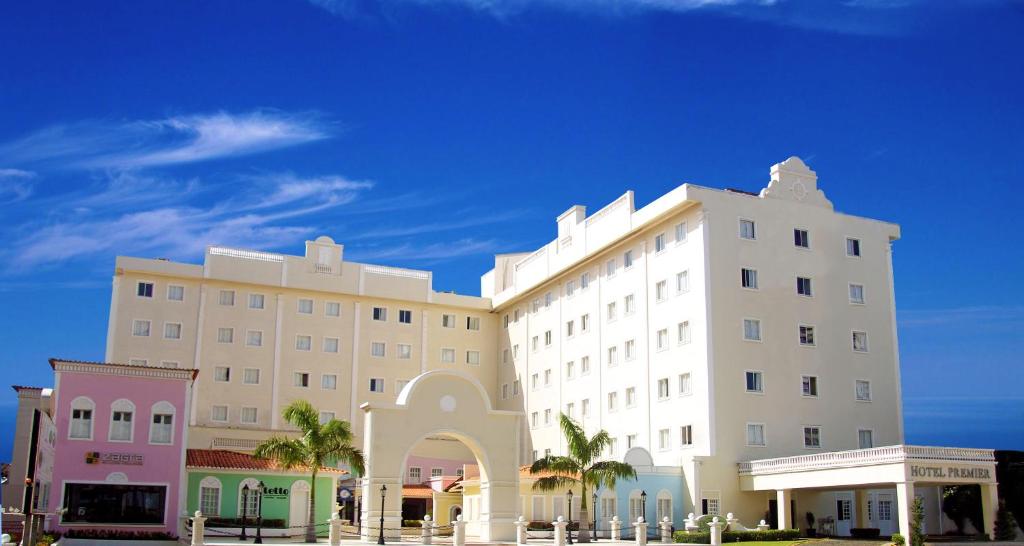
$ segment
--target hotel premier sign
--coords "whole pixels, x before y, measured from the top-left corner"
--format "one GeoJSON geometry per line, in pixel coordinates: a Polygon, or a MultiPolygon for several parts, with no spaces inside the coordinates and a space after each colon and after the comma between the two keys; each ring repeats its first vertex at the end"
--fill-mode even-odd
{"type": "Polygon", "coordinates": [[[145,460],[143,454],[133,453],[103,452],[93,452],[85,452],[85,460],[86,464],[106,464],[129,465],[143,465],[145,460]]]}
{"type": "Polygon", "coordinates": [[[910,477],[915,480],[924,481],[941,480],[985,482],[990,482],[994,480],[991,469],[982,467],[956,466],[921,465],[909,464],[910,477]]]}

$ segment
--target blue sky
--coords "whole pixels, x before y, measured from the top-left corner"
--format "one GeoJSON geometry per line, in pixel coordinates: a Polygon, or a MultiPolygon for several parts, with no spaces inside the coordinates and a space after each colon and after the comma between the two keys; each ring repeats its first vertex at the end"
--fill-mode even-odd
{"type": "MultiPolygon", "coordinates": [[[[554,237],[554,216],[576,203],[596,209],[631,188],[641,205],[683,182],[756,191],[767,182],[769,165],[796,154],[808,161],[837,210],[901,223],[904,237],[894,248],[908,442],[1024,449],[1024,290],[1020,283],[1024,254],[1019,243],[1024,108],[1024,3],[989,0],[724,1],[708,0],[321,0],[71,3],[38,0],[0,5],[0,270],[0,368],[7,383],[49,385],[48,356],[102,359],[114,256],[124,254],[198,262],[207,243],[298,253],[305,239],[324,233],[345,244],[348,259],[435,270],[435,288],[474,294],[493,253],[533,249],[554,237]]],[[[0,459],[9,454],[15,393],[0,395],[0,459]]]]}

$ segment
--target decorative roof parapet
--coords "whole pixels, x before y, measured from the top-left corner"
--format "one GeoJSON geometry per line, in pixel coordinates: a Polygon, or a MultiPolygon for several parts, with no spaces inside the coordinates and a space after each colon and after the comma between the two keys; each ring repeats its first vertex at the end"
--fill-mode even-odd
{"type": "Polygon", "coordinates": [[[114,363],[108,363],[59,359],[53,357],[48,361],[55,372],[72,372],[141,377],[169,379],[194,380],[198,373],[198,369],[178,368],[167,368],[114,363]]]}

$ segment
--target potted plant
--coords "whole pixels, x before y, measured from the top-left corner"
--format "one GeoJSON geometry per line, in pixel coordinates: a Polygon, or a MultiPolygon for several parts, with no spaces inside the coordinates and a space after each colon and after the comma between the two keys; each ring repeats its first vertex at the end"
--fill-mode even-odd
{"type": "Polygon", "coordinates": [[[807,512],[805,516],[808,527],[806,530],[806,536],[811,538],[816,537],[816,532],[815,523],[816,519],[813,513],[807,512]]]}

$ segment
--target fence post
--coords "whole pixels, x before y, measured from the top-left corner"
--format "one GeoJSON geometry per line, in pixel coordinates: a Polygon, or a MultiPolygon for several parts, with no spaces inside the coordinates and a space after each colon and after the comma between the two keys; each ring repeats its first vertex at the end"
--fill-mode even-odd
{"type": "Polygon", "coordinates": [[[334,511],[328,521],[329,525],[329,542],[330,546],[340,546],[341,538],[341,525],[342,521],[338,515],[337,511],[334,511]]]}
{"type": "Polygon", "coordinates": [[[672,542],[672,528],[673,524],[666,515],[661,522],[661,543],[668,543],[672,542]]]}
{"type": "Polygon", "coordinates": [[[637,518],[637,521],[633,525],[635,528],[635,542],[636,546],[646,546],[647,542],[647,524],[642,516],[637,518]]]}
{"type": "Polygon", "coordinates": [[[454,522],[452,523],[453,527],[453,546],[465,546],[465,527],[466,523],[463,519],[463,515],[459,514],[454,522]]]}
{"type": "Polygon", "coordinates": [[[687,533],[697,531],[698,527],[696,521],[695,514],[691,512],[684,521],[684,529],[687,533]]]}
{"type": "Polygon", "coordinates": [[[559,516],[555,522],[553,522],[554,530],[554,546],[566,546],[566,530],[568,523],[564,520],[563,516],[559,516]]]}
{"type": "Polygon", "coordinates": [[[516,530],[517,544],[521,545],[525,545],[527,542],[527,530],[528,524],[525,520],[524,516],[519,516],[517,520],[514,523],[516,530]]]}
{"type": "Polygon", "coordinates": [[[710,534],[710,544],[713,546],[720,546],[722,543],[722,528],[724,525],[716,515],[709,524],[710,534]]]}
{"type": "Polygon", "coordinates": [[[192,518],[192,537],[191,546],[204,546],[205,522],[207,518],[203,517],[201,512],[197,510],[192,518]]]}
{"type": "Polygon", "coordinates": [[[426,545],[430,545],[432,542],[432,534],[433,530],[432,527],[433,523],[430,515],[425,515],[422,522],[422,528],[421,532],[422,544],[426,545]]]}
{"type": "Polygon", "coordinates": [[[621,541],[621,522],[617,516],[613,516],[610,522],[611,541],[621,541]]]}

